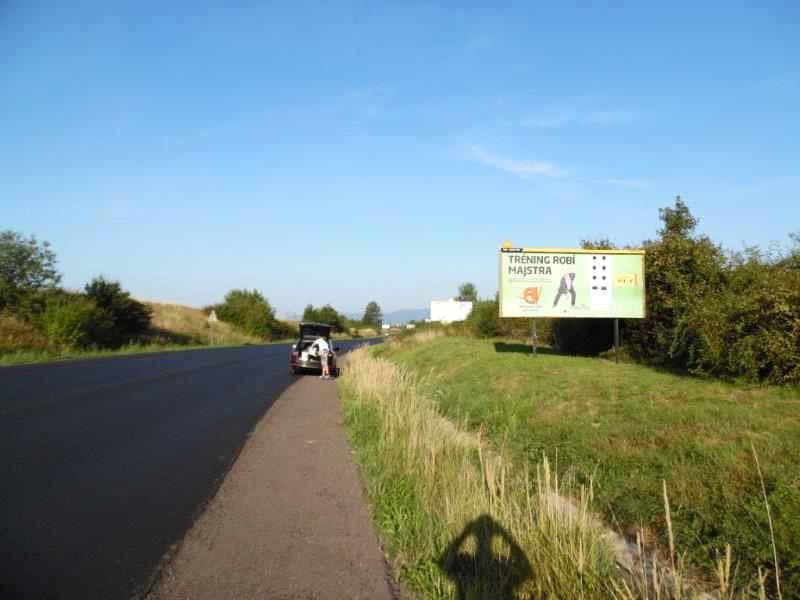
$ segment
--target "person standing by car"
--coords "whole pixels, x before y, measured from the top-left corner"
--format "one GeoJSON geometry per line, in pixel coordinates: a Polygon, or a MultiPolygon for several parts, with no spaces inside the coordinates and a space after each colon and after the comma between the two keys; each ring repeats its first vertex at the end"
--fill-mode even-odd
{"type": "Polygon", "coordinates": [[[329,355],[331,351],[328,343],[324,337],[320,337],[312,344],[312,348],[316,347],[317,351],[319,355],[322,369],[321,379],[331,379],[329,368],[329,355]]]}

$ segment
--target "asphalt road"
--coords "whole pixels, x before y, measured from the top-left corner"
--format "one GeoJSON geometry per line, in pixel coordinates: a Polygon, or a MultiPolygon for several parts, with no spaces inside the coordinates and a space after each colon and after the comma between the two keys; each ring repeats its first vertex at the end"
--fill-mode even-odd
{"type": "MultiPolygon", "coordinates": [[[[0,368],[0,598],[130,598],[145,591],[164,556],[171,552],[211,498],[240,451],[250,431],[283,390],[297,379],[288,369],[289,344],[126,356],[0,368]]],[[[345,352],[364,340],[336,342],[345,352]]]]}

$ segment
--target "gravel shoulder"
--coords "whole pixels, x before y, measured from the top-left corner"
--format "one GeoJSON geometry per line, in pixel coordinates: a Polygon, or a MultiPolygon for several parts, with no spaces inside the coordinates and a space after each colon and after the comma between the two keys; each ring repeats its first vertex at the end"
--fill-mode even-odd
{"type": "Polygon", "coordinates": [[[388,599],[400,597],[372,524],[361,478],[353,462],[343,428],[335,382],[305,376],[283,393],[252,433],[241,454],[202,516],[194,524],[148,597],[155,599],[282,598],[351,598],[388,599]]]}

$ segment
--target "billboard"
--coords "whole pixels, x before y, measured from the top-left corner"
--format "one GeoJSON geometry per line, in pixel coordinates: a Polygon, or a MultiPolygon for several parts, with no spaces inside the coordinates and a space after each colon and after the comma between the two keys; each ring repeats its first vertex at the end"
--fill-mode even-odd
{"type": "Polygon", "coordinates": [[[500,292],[499,297],[500,317],[645,318],[644,250],[603,250],[514,248],[507,244],[501,250],[499,258],[500,268],[500,292]]]}

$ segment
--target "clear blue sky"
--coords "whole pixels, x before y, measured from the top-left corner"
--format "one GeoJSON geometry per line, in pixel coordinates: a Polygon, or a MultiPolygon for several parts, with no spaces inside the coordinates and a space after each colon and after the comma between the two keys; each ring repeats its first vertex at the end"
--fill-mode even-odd
{"type": "Polygon", "coordinates": [[[655,234],[658,210],[680,193],[701,222],[700,229],[728,247],[784,241],[800,224],[800,2],[538,3],[359,3],[171,2],[52,2],[0,0],[0,225],[49,240],[57,251],[66,286],[79,287],[97,273],[118,279],[138,297],[202,304],[218,301],[230,287],[260,288],[281,312],[328,301],[341,310],[357,311],[374,298],[385,310],[427,306],[429,299],[452,297],[459,282],[471,279],[487,297],[497,288],[497,248],[506,239],[523,246],[575,246],[581,236],[610,235],[617,243],[634,244],[655,234]]]}

